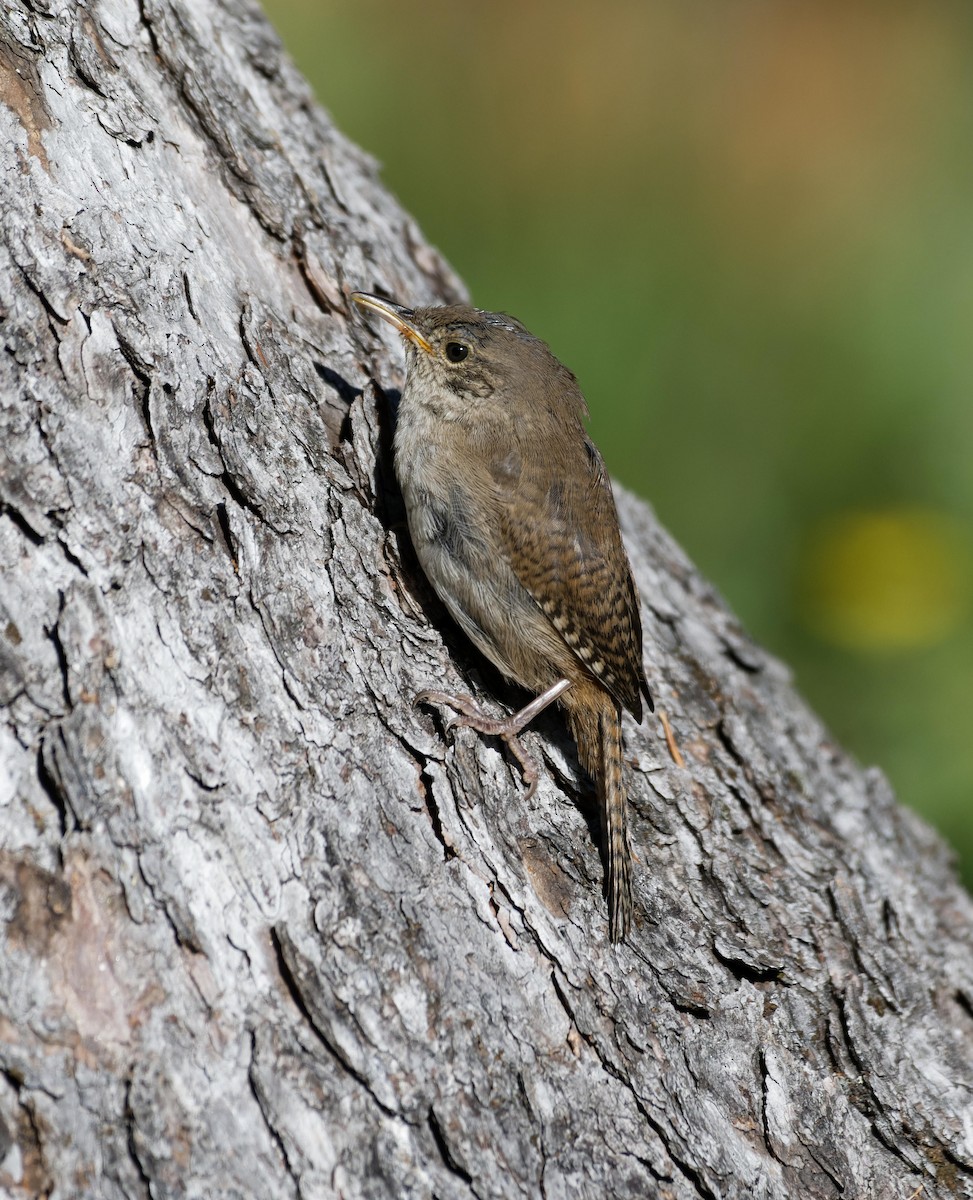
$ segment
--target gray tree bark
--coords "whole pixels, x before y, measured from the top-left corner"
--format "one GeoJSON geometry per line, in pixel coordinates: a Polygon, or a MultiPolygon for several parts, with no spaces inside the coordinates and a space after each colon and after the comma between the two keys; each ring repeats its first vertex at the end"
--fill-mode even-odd
{"type": "Polygon", "coordinates": [[[531,804],[498,746],[465,729],[445,740],[440,717],[411,703],[430,684],[516,700],[453,628],[423,581],[409,547],[388,455],[391,411],[403,364],[394,335],[354,320],[345,296],[355,286],[420,303],[459,297],[462,287],[377,180],[375,165],[332,128],[254,7],[221,0],[9,0],[0,21],[0,197],[0,564],[0,1194],[12,1197],[601,1197],[920,1197],[973,1195],[973,911],[937,838],[894,800],[881,774],[852,763],[792,689],[785,669],[753,644],[643,504],[623,494],[620,511],[642,597],[650,684],[672,721],[687,766],[675,766],[656,719],[628,728],[637,922],[629,945],[608,944],[595,803],[556,715],[529,737],[550,770],[531,804]]]}

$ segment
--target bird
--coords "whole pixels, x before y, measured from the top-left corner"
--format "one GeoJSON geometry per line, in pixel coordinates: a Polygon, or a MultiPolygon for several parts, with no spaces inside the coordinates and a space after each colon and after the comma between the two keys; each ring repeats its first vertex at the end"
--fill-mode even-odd
{"type": "Polygon", "coordinates": [[[520,765],[530,797],[537,785],[537,769],[518,737],[527,723],[554,701],[563,709],[583,768],[595,781],[606,848],[606,892],[610,941],[617,944],[629,937],[633,913],[631,856],[623,775],[621,716],[624,707],[641,723],[643,696],[650,711],[655,708],[644,671],[639,596],[621,537],[615,501],[604,462],[586,430],[588,408],[574,374],[516,318],[460,304],[407,308],[375,294],[357,291],[349,297],[362,310],[379,315],[404,337],[407,367],[393,437],[394,470],[402,492],[411,539],[424,574],[461,630],[503,675],[534,695],[530,703],[506,719],[489,718],[472,697],[427,690],[416,701],[448,705],[457,714],[450,722],[503,738],[520,765]]]}

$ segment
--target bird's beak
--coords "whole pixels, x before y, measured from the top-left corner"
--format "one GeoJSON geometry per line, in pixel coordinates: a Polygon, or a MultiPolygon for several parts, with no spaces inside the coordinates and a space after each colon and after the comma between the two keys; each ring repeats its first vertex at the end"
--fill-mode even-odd
{"type": "Polygon", "coordinates": [[[414,312],[371,294],[356,291],[351,293],[350,299],[363,308],[373,310],[397,329],[399,333],[429,354],[434,354],[432,344],[416,329],[414,312]]]}

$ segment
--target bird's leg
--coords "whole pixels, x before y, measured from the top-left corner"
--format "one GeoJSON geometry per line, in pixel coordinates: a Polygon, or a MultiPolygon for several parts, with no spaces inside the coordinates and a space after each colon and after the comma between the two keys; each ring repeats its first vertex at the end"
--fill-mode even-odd
{"type": "Polygon", "coordinates": [[[503,740],[518,763],[528,789],[524,798],[529,799],[535,791],[538,783],[538,768],[520,740],[519,735],[528,723],[572,686],[570,679],[562,678],[520,710],[504,719],[491,718],[481,710],[472,697],[453,695],[437,691],[424,691],[416,697],[415,703],[435,703],[448,705],[459,714],[446,723],[446,732],[457,726],[470,727],[483,734],[497,736],[503,740]]]}

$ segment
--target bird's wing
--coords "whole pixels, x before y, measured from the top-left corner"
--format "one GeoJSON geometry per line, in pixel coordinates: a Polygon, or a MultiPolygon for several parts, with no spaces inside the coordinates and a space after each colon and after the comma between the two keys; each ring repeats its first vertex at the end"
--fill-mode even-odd
{"type": "Polygon", "coordinates": [[[513,571],[578,659],[599,682],[640,720],[642,714],[641,691],[652,705],[642,666],[642,635],[637,592],[621,540],[614,500],[601,456],[586,436],[578,452],[552,480],[548,461],[536,452],[523,458],[515,477],[501,491],[501,541],[513,571]]]}

